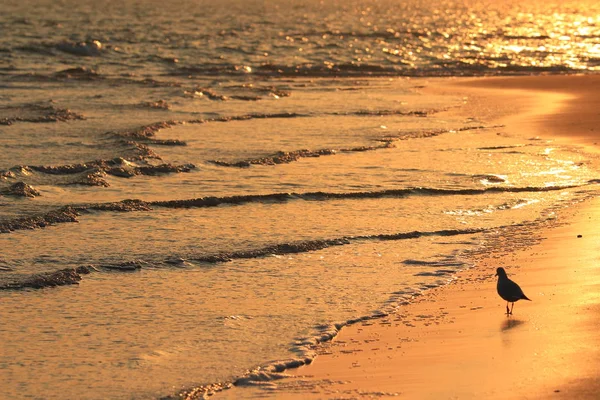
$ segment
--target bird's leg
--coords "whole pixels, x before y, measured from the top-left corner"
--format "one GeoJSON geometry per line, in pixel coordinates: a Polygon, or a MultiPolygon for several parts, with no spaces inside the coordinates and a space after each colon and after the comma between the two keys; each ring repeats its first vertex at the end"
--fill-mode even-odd
{"type": "Polygon", "coordinates": [[[510,314],[508,305],[508,301],[506,307],[506,315],[509,315],[510,314]]]}
{"type": "Polygon", "coordinates": [[[514,306],[514,302],[512,302],[510,313],[511,316],[512,314],[512,313],[514,306]]]}

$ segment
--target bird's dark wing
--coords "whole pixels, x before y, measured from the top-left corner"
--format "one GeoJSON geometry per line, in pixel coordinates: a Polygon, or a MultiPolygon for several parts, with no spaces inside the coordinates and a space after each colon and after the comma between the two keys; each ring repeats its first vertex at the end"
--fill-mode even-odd
{"type": "Polygon", "coordinates": [[[513,302],[526,298],[522,290],[518,284],[507,278],[502,280],[498,282],[498,287],[497,287],[499,295],[506,301],[513,302]]]}

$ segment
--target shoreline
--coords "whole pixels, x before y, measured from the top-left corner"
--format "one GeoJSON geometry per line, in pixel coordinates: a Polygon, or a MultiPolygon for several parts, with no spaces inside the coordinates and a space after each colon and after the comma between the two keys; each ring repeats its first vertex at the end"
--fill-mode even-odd
{"type": "MultiPolygon", "coordinates": [[[[476,267],[458,272],[454,281],[442,287],[433,289],[388,317],[347,326],[332,340],[318,350],[319,355],[311,365],[285,371],[293,377],[278,382],[269,389],[233,388],[217,395],[221,397],[274,397],[283,399],[345,397],[353,398],[399,396],[411,398],[595,398],[600,389],[600,378],[596,371],[600,356],[595,333],[600,326],[600,272],[593,270],[600,251],[600,235],[595,232],[595,223],[600,217],[600,199],[596,198],[558,212],[559,223],[534,233],[541,239],[533,245],[527,244],[513,252],[497,252],[476,258],[476,267]],[[504,316],[505,302],[496,295],[494,274],[496,266],[505,266],[510,277],[518,282],[533,302],[517,302],[513,317],[504,316]]],[[[506,131],[518,129],[521,134],[585,148],[586,153],[598,153],[597,143],[600,132],[599,94],[600,75],[436,79],[436,93],[463,93],[467,95],[465,107],[458,110],[459,116],[500,115],[493,122],[504,123],[506,131]]]]}
{"type": "Polygon", "coordinates": [[[448,80],[435,80],[437,87],[429,88],[429,92],[450,94],[460,92],[466,96],[465,109],[447,112],[450,114],[482,116],[487,117],[495,115],[491,121],[502,124],[513,131],[526,132],[529,137],[536,137],[563,145],[580,147],[588,154],[600,154],[600,111],[600,74],[589,75],[553,75],[456,78],[448,80]]]}

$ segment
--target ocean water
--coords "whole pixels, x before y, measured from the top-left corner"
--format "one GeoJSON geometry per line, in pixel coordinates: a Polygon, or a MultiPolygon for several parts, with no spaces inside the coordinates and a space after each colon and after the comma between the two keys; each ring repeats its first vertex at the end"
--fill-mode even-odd
{"type": "Polygon", "coordinates": [[[400,310],[413,296],[448,282],[456,271],[474,266],[474,257],[492,247],[526,245],[538,227],[556,220],[556,211],[598,193],[597,158],[580,150],[492,123],[493,115],[462,117],[457,111],[468,101],[462,93],[431,94],[443,77],[551,73],[594,73],[600,69],[600,6],[597,2],[385,1],[129,1],[4,1],[0,18],[0,239],[0,399],[148,399],[177,397],[275,377],[277,371],[311,361],[319,341],[330,339],[345,324],[400,310]]]}

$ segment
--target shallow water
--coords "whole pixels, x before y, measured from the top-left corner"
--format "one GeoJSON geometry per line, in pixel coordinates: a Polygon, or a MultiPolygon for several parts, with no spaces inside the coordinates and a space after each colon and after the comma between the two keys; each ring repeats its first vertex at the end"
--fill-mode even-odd
{"type": "Polygon", "coordinates": [[[542,2],[476,6],[468,2],[424,5],[419,2],[315,2],[294,3],[208,2],[76,3],[66,0],[33,7],[27,2],[7,2],[0,26],[0,74],[0,398],[142,399],[173,395],[196,386],[232,382],[258,366],[312,358],[312,345],[346,322],[394,310],[419,292],[446,283],[457,270],[473,266],[472,254],[508,241],[524,244],[533,229],[555,218],[555,211],[596,193],[599,175],[591,155],[491,123],[495,113],[463,119],[447,112],[464,106],[463,94],[432,95],[422,89],[438,81],[406,77],[422,76],[591,71],[598,69],[598,22],[595,2],[552,5],[542,2]]]}

